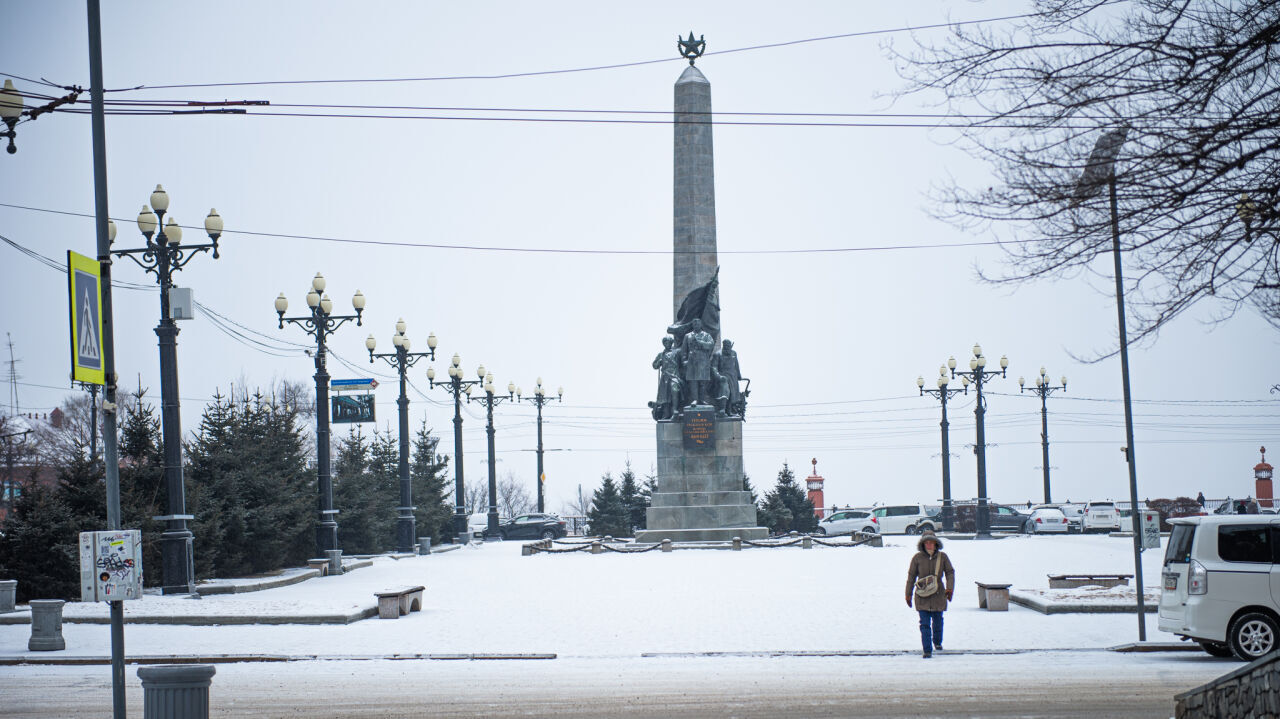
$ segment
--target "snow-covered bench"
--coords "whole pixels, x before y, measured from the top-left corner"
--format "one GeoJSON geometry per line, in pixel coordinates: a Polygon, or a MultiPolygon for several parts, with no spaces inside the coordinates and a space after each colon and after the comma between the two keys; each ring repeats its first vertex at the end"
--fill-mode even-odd
{"type": "Polygon", "coordinates": [[[979,608],[991,611],[1007,611],[1009,602],[1009,589],[1012,584],[989,584],[975,581],[978,589],[979,608]]]}
{"type": "Polygon", "coordinates": [[[308,559],[307,561],[309,569],[314,569],[319,571],[321,576],[325,576],[328,574],[329,560],[324,558],[320,558],[318,559],[308,559]]]}
{"type": "Polygon", "coordinates": [[[375,593],[378,598],[378,607],[379,617],[383,619],[395,619],[412,611],[420,611],[424,587],[420,585],[413,587],[407,586],[375,593]]]}
{"type": "Polygon", "coordinates": [[[1107,588],[1118,586],[1127,586],[1134,575],[1130,574],[1107,574],[1097,575],[1075,574],[1048,574],[1049,588],[1053,589],[1074,588],[1089,585],[1099,586],[1107,588]]]}

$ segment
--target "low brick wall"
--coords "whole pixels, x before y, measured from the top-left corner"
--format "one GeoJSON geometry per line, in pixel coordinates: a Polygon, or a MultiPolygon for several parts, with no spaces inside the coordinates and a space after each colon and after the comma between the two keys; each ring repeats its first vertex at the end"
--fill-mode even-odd
{"type": "Polygon", "coordinates": [[[1176,696],[1176,719],[1239,719],[1280,716],[1280,652],[1275,652],[1244,666],[1209,683],[1176,696]]]}

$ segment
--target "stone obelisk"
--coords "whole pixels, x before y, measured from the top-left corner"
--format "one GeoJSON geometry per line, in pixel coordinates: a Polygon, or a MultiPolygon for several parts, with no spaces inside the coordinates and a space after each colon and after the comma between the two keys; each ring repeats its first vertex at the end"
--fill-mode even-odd
{"type": "MultiPolygon", "coordinates": [[[[646,512],[647,529],[636,533],[636,542],[682,541],[686,542],[727,541],[737,537],[748,540],[767,537],[767,529],[756,526],[756,509],[749,492],[743,491],[742,416],[728,416],[712,406],[688,404],[674,416],[656,421],[657,457],[657,489],[646,512]]],[[[689,40],[680,40],[681,54],[691,61],[675,85],[674,162],[674,197],[673,322],[678,320],[679,308],[689,294],[717,277],[717,259],[710,84],[693,63],[706,44],[690,35],[689,40]]]]}
{"type": "Polygon", "coordinates": [[[712,127],[711,87],[705,76],[691,63],[674,85],[674,203],[673,247],[675,252],[673,266],[673,321],[682,301],[693,290],[707,283],[715,272],[718,263],[717,256],[712,127]]]}

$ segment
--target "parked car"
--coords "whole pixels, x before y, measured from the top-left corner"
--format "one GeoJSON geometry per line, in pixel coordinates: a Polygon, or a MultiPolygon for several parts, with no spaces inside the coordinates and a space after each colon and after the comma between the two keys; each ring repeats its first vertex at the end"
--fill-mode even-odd
{"type": "Polygon", "coordinates": [[[875,508],[872,512],[877,521],[881,533],[890,534],[918,534],[924,531],[937,531],[941,526],[941,507],[914,504],[905,505],[888,505],[875,508]]]}
{"type": "Polygon", "coordinates": [[[1121,527],[1120,515],[1113,501],[1094,501],[1086,504],[1082,520],[1082,531],[1087,532],[1102,532],[1119,531],[1121,527]]]}
{"type": "Polygon", "coordinates": [[[1081,532],[1081,525],[1084,507],[1083,505],[1069,504],[1040,504],[1032,507],[1032,511],[1039,509],[1056,509],[1062,512],[1068,521],[1068,532],[1081,532]]]}
{"type": "Polygon", "coordinates": [[[1065,533],[1069,531],[1069,520],[1061,510],[1055,507],[1042,506],[1032,509],[1024,522],[1023,531],[1028,534],[1035,533],[1065,533]]]}
{"type": "Polygon", "coordinates": [[[820,521],[816,533],[824,535],[835,535],[853,532],[876,533],[880,531],[878,521],[871,510],[862,509],[836,511],[820,521]]]}
{"type": "MultiPolygon", "coordinates": [[[[561,538],[567,535],[567,523],[556,515],[551,514],[529,513],[520,515],[499,524],[496,534],[503,540],[514,539],[554,539],[561,538]]],[[[492,537],[495,533],[486,531],[485,536],[492,537]]]]}
{"type": "Polygon", "coordinates": [[[473,538],[482,538],[487,528],[487,513],[479,512],[468,516],[467,526],[470,533],[473,538]]]}
{"type": "MultiPolygon", "coordinates": [[[[1012,507],[989,502],[987,506],[987,525],[990,530],[1013,532],[1023,532],[1027,515],[1012,507]]],[[[957,531],[966,532],[976,532],[977,504],[970,502],[955,504],[957,531]]]]}
{"type": "Polygon", "coordinates": [[[1164,558],[1159,616],[1160,629],[1198,642],[1205,651],[1214,656],[1234,656],[1245,661],[1252,661],[1280,648],[1280,606],[1272,588],[1280,585],[1280,565],[1276,565],[1276,549],[1280,540],[1280,525],[1260,515],[1214,515],[1170,519],[1172,530],[1164,558]]]}

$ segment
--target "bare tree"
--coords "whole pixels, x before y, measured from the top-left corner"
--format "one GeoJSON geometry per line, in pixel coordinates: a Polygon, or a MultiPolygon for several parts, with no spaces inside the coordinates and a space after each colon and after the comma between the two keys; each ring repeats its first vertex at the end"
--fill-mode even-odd
{"type": "Polygon", "coordinates": [[[532,511],[534,507],[534,503],[526,486],[517,479],[514,472],[509,471],[499,479],[497,484],[498,506],[501,516],[509,518],[532,511]]]}
{"type": "Polygon", "coordinates": [[[1110,279],[1110,263],[1093,264],[1112,250],[1109,192],[1077,192],[1080,177],[1101,130],[1124,128],[1128,131],[1116,164],[1117,201],[1133,339],[1153,337],[1163,325],[1204,298],[1214,298],[1218,321],[1254,302],[1273,325],[1280,327],[1280,104],[1277,53],[1280,36],[1280,2],[1220,0],[1033,0],[1034,14],[997,26],[957,26],[945,42],[920,42],[909,54],[889,50],[909,84],[900,94],[940,98],[950,117],[941,124],[959,128],[961,146],[991,164],[998,182],[984,189],[951,183],[934,191],[938,215],[966,228],[992,231],[1005,247],[1008,262],[1004,271],[981,274],[987,281],[1015,283],[1095,271],[1110,279]]]}
{"type": "Polygon", "coordinates": [[[592,505],[592,493],[584,490],[580,484],[577,489],[576,496],[563,504],[562,512],[569,516],[585,517],[590,512],[592,505]]]}
{"type": "Polygon", "coordinates": [[[480,513],[487,513],[488,501],[487,480],[475,482],[464,482],[464,495],[466,511],[468,515],[480,513]]]}

